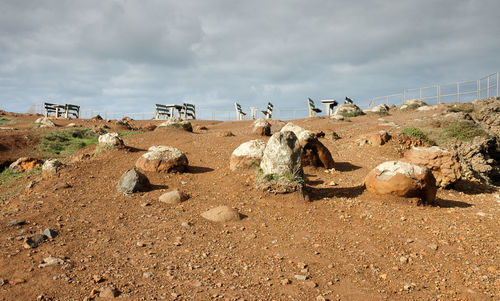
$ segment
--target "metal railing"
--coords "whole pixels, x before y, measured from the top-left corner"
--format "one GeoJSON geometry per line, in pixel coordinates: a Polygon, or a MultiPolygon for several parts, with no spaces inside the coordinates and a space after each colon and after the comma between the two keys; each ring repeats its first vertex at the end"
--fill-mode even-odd
{"type": "Polygon", "coordinates": [[[437,103],[460,102],[468,102],[477,99],[482,99],[490,97],[499,96],[499,72],[493,73],[477,80],[472,80],[431,86],[420,88],[404,89],[402,93],[372,98],[370,101],[369,108],[371,108],[379,104],[384,103],[387,105],[402,104],[407,100],[414,99],[420,99],[425,102],[432,104],[437,103]]]}

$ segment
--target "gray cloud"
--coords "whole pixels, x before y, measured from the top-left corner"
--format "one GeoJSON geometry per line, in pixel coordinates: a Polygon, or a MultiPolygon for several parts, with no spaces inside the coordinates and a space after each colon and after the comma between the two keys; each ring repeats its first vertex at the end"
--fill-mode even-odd
{"type": "Polygon", "coordinates": [[[314,99],[350,96],[365,106],[371,97],[400,92],[402,89],[476,78],[500,70],[499,50],[500,22],[497,16],[500,6],[498,1],[357,1],[350,3],[343,1],[107,1],[20,1],[4,0],[0,4],[0,108],[24,113],[32,104],[50,100],[63,103],[74,102],[95,110],[130,112],[153,111],[153,103],[179,103],[187,99],[202,108],[232,108],[232,102],[237,101],[244,106],[256,105],[262,107],[270,100],[279,108],[304,107],[306,96],[314,99]]]}

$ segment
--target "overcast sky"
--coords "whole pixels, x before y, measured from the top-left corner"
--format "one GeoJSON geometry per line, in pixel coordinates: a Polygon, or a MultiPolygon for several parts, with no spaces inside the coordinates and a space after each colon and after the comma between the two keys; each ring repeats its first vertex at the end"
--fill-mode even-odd
{"type": "Polygon", "coordinates": [[[32,104],[45,101],[80,104],[83,109],[106,110],[110,112],[153,112],[155,103],[193,103],[199,108],[220,108],[233,109],[235,100],[244,107],[257,106],[263,110],[268,100],[277,108],[305,108],[307,96],[315,100],[350,97],[365,108],[370,98],[400,92],[404,89],[478,78],[500,70],[500,0],[440,0],[385,1],[368,0],[346,1],[234,1],[181,1],[103,0],[63,1],[0,0],[0,109],[25,113],[32,104]]]}

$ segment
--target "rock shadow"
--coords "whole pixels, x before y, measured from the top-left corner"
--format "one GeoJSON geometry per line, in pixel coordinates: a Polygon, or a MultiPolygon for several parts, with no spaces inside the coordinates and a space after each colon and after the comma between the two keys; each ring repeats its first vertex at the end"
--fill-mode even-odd
{"type": "Polygon", "coordinates": [[[434,205],[432,205],[437,207],[444,208],[466,208],[471,207],[474,205],[464,202],[460,201],[456,201],[443,199],[437,198],[434,205]]]}
{"type": "Polygon", "coordinates": [[[475,195],[485,193],[493,193],[497,192],[498,188],[482,183],[469,181],[470,180],[460,180],[460,181],[454,184],[452,188],[457,191],[469,195],[475,195]]]}
{"type": "Polygon", "coordinates": [[[364,185],[361,185],[352,187],[326,188],[315,188],[309,186],[305,187],[305,191],[309,197],[311,202],[314,201],[320,200],[324,198],[339,197],[350,198],[354,198],[362,194],[365,189],[364,185]]]}
{"type": "Polygon", "coordinates": [[[151,191],[164,189],[168,189],[168,186],[166,185],[162,185],[150,184],[148,188],[147,188],[145,192],[149,192],[151,191]]]}
{"type": "Polygon", "coordinates": [[[362,168],[359,166],[357,166],[352,164],[348,162],[335,162],[334,164],[334,168],[339,171],[341,172],[345,172],[352,171],[362,168]]]}
{"type": "Polygon", "coordinates": [[[190,173],[195,174],[205,173],[214,171],[214,169],[213,168],[197,166],[191,166],[191,165],[187,167],[186,172],[190,173]]]}
{"type": "Polygon", "coordinates": [[[142,149],[129,146],[126,146],[125,149],[126,150],[129,152],[134,152],[147,151],[146,149],[142,149]]]}

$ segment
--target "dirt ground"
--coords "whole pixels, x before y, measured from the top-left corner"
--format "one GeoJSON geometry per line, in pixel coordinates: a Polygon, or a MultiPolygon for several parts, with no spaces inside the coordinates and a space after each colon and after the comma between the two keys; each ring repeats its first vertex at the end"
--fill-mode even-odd
{"type": "MultiPolygon", "coordinates": [[[[320,117],[292,121],[304,128],[327,133],[321,140],[334,156],[336,172],[327,172],[322,168],[305,167],[306,189],[311,202],[302,201],[297,195],[268,194],[254,189],[254,171],[229,171],[229,159],[233,150],[243,142],[260,138],[252,133],[251,121],[218,122],[193,120],[193,127],[203,125],[209,130],[190,132],[179,130],[155,130],[127,137],[123,140],[132,150],[105,151],[92,158],[69,163],[56,178],[45,180],[38,174],[1,188],[1,194],[20,186],[23,192],[0,203],[0,300],[81,300],[99,295],[99,290],[115,287],[119,298],[138,300],[475,300],[500,300],[500,191],[496,188],[475,184],[461,190],[438,190],[437,206],[417,206],[414,202],[385,196],[374,196],[364,190],[363,181],[367,173],[379,163],[399,158],[393,141],[383,146],[359,145],[359,135],[384,130],[396,135],[404,127],[433,116],[434,112],[393,112],[388,116],[367,115],[351,118],[352,122],[335,121],[320,117]],[[121,174],[135,166],[136,160],[152,145],[169,145],[181,149],[189,159],[188,172],[172,174],[145,172],[153,186],[151,191],[125,196],[117,192],[116,187],[121,174]],[[202,219],[200,213],[220,205],[227,205],[238,209],[245,217],[241,221],[218,224],[202,219]],[[58,235],[34,249],[23,248],[24,238],[47,228],[57,231],[58,235]],[[175,188],[187,193],[191,198],[179,205],[170,205],[157,201],[160,195],[175,188]],[[48,256],[64,259],[63,264],[42,268],[38,265],[48,256]],[[25,221],[21,226],[7,226],[14,219],[25,221]],[[219,133],[230,130],[235,136],[222,138],[219,133]],[[342,139],[329,139],[334,130],[342,139]]],[[[40,116],[16,114],[4,116],[17,119],[7,126],[17,130],[0,130],[0,162],[10,162],[22,156],[43,156],[37,148],[39,133],[54,129],[33,129],[33,121],[40,116]]],[[[83,120],[54,120],[61,130],[71,121],[88,127],[101,123],[116,129],[114,122],[83,120]]],[[[150,120],[130,122],[136,126],[162,123],[150,120]]],[[[76,154],[93,153],[95,146],[90,146],[76,154]]],[[[273,120],[273,133],[285,124],[273,120]]]]}

